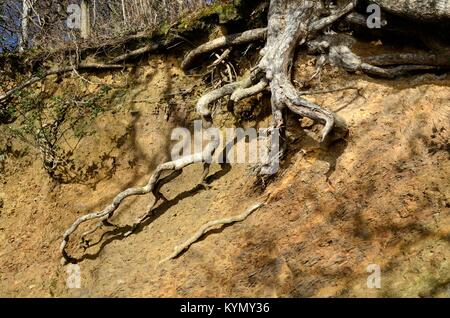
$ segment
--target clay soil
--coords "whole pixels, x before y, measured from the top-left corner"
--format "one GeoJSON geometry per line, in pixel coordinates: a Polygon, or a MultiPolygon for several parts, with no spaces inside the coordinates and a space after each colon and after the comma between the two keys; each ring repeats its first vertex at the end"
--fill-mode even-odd
{"type": "MultiPolygon", "coordinates": [[[[212,231],[176,259],[160,264],[160,260],[168,256],[174,247],[184,241],[206,222],[240,213],[260,199],[261,191],[246,165],[234,165],[228,170],[214,164],[208,180],[211,188],[197,187],[202,169],[198,164],[187,168],[182,175],[161,190],[169,200],[158,207],[153,215],[129,237],[124,235],[135,219],[143,214],[154,198],[150,195],[126,200],[112,221],[119,229],[106,228],[92,236],[93,246],[85,250],[79,247],[77,235],[73,237],[68,250],[77,261],[81,271],[81,289],[67,289],[68,267],[60,264],[59,246],[63,232],[79,216],[103,208],[118,192],[131,186],[144,185],[155,166],[169,157],[171,129],[191,123],[195,101],[206,88],[199,78],[185,75],[179,68],[180,59],[167,55],[155,55],[127,74],[89,75],[90,83],[81,80],[84,90],[94,89],[97,81],[120,85],[127,79],[132,81],[124,95],[111,101],[109,110],[98,116],[93,127],[96,133],[84,138],[74,156],[81,163],[101,162],[103,153],[110,156],[100,173],[93,176],[88,184],[59,184],[52,181],[44,169],[38,153],[31,152],[24,156],[7,156],[0,179],[0,297],[120,297],[211,297],[215,296],[252,297],[450,297],[450,76],[445,74],[420,74],[392,81],[373,79],[361,74],[348,74],[328,65],[312,86],[314,90],[350,86],[358,88],[307,97],[336,112],[347,121],[350,130],[348,136],[325,147],[318,142],[319,126],[295,117],[290,117],[288,132],[289,152],[276,177],[264,190],[272,195],[270,202],[243,222],[212,231]],[[377,264],[381,270],[381,289],[367,287],[368,264],[377,264]],[[172,94],[190,89],[188,95],[172,94]]],[[[300,83],[314,72],[313,57],[298,56],[294,78],[300,83]]],[[[238,125],[223,105],[217,108],[216,124],[223,128],[238,125]]],[[[49,79],[43,89],[55,90],[79,78],[68,78],[60,85],[49,79]]],[[[246,121],[247,126],[265,126],[268,117],[246,121]]],[[[376,49],[379,43],[366,43],[360,50],[376,49]]],[[[254,101],[259,108],[265,105],[263,96],[254,101]]],[[[23,145],[16,141],[14,149],[19,150],[23,145]]]]}

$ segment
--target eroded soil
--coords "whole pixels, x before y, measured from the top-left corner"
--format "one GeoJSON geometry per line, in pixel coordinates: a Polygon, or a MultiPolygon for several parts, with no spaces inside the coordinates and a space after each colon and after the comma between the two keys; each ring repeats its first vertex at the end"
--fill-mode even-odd
{"type": "MultiPolygon", "coordinates": [[[[178,68],[179,60],[169,56],[154,56],[127,76],[134,82],[124,97],[112,101],[110,111],[101,114],[95,122],[95,134],[84,139],[76,154],[78,162],[95,163],[105,152],[113,159],[101,174],[93,176],[90,184],[56,184],[47,175],[36,152],[22,157],[7,156],[0,180],[0,296],[52,296],[75,297],[113,296],[194,297],[217,296],[280,297],[377,296],[450,297],[450,76],[422,74],[393,81],[378,80],[359,74],[347,74],[328,65],[312,86],[314,90],[350,86],[358,88],[307,97],[335,111],[348,122],[350,133],[344,140],[336,141],[327,148],[317,143],[320,126],[291,117],[288,128],[289,154],[276,178],[265,191],[272,194],[270,203],[243,222],[214,231],[205,236],[177,259],[159,264],[179,244],[210,220],[238,214],[261,198],[246,165],[233,165],[230,170],[214,165],[209,180],[212,189],[198,188],[202,167],[197,165],[187,168],[181,176],[162,189],[168,200],[132,236],[124,236],[128,226],[144,213],[154,198],[150,195],[126,200],[113,220],[119,229],[106,228],[91,238],[99,243],[85,250],[79,247],[77,237],[72,238],[69,250],[81,268],[81,289],[67,289],[67,268],[60,264],[59,245],[63,231],[79,216],[103,208],[119,191],[131,186],[145,184],[153,169],[169,155],[171,129],[192,120],[195,99],[206,89],[197,77],[187,76],[178,68]],[[381,289],[367,288],[368,264],[378,264],[381,269],[381,289]],[[175,105],[168,119],[166,105],[175,105]],[[188,95],[172,94],[194,88],[188,95]]],[[[314,72],[314,58],[298,57],[295,78],[299,83],[314,72]]],[[[217,110],[217,124],[226,127],[237,123],[223,108],[217,110]]],[[[89,76],[89,80],[123,84],[124,78],[120,75],[89,76]]],[[[269,118],[262,118],[246,124],[264,126],[269,118]]],[[[86,90],[95,84],[83,82],[86,90]]],[[[49,79],[48,88],[56,85],[49,79]]]]}

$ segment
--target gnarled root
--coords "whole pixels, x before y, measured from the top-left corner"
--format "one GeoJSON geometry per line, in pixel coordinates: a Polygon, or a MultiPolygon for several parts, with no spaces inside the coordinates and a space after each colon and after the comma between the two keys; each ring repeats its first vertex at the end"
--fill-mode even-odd
{"type": "Polygon", "coordinates": [[[402,55],[377,57],[362,59],[351,51],[350,48],[344,45],[338,45],[330,48],[329,58],[332,64],[342,67],[346,70],[352,72],[361,71],[367,74],[390,79],[401,76],[413,71],[436,70],[439,61],[431,56],[425,57],[422,58],[422,62],[429,62],[429,65],[424,64],[420,64],[417,59],[417,65],[409,64],[412,60],[412,56],[408,55],[402,55]],[[400,65],[392,67],[383,68],[376,65],[389,65],[398,64],[394,62],[403,62],[408,65],[400,65]],[[367,61],[376,63],[374,65],[364,62],[367,61]]]}
{"type": "Polygon", "coordinates": [[[291,82],[291,67],[296,47],[298,43],[305,43],[309,35],[322,29],[353,9],[355,5],[354,1],[349,2],[347,5],[337,10],[327,18],[317,19],[315,13],[319,8],[318,2],[306,1],[272,1],[269,13],[269,24],[267,44],[262,53],[263,57],[259,65],[260,68],[266,72],[266,78],[270,81],[270,85],[272,96],[272,110],[274,117],[275,127],[279,127],[283,126],[282,112],[286,106],[292,111],[300,115],[305,116],[325,124],[322,135],[322,141],[324,141],[334,128],[336,121],[333,113],[301,97],[291,82]]]}
{"type": "Polygon", "coordinates": [[[376,66],[408,65],[416,65],[435,66],[450,67],[450,51],[441,51],[437,53],[407,53],[389,54],[385,54],[367,57],[362,59],[364,63],[370,64],[376,66]]]}
{"type": "MultiPolygon", "coordinates": [[[[276,160],[283,154],[283,150],[274,147],[277,132],[285,129],[284,115],[286,110],[310,118],[323,124],[322,141],[326,140],[333,130],[339,130],[340,135],[345,134],[347,129],[345,124],[332,112],[307,100],[302,92],[298,92],[291,80],[291,72],[295,51],[298,45],[307,44],[310,51],[319,52],[322,56],[320,65],[326,61],[325,56],[334,64],[340,66],[349,71],[360,71],[373,75],[391,78],[413,71],[422,70],[433,70],[443,66],[448,66],[448,58],[435,55],[411,55],[406,54],[374,57],[363,59],[352,53],[347,43],[328,41],[317,36],[318,32],[355,9],[356,1],[352,0],[334,10],[325,19],[317,14],[322,8],[322,1],[304,0],[270,0],[268,27],[249,31],[219,38],[200,46],[188,54],[182,64],[182,69],[188,69],[198,56],[222,48],[247,43],[266,38],[266,45],[261,51],[261,60],[246,78],[232,82],[210,92],[199,99],[196,109],[206,123],[211,123],[212,117],[211,104],[229,95],[231,105],[268,89],[271,93],[272,124],[268,131],[271,138],[267,138],[267,146],[273,155],[257,169],[259,174],[275,174],[277,169],[272,169],[276,160]]],[[[184,167],[194,163],[205,163],[204,178],[208,172],[209,163],[218,145],[218,140],[210,142],[203,152],[177,160],[161,164],[156,170],[145,187],[127,189],[121,193],[104,210],[81,217],[64,233],[61,251],[67,260],[65,249],[69,238],[82,223],[95,219],[99,220],[98,226],[109,225],[109,220],[125,198],[135,195],[143,195],[151,192],[156,196],[152,209],[158,201],[164,198],[160,192],[161,186],[171,181],[179,175],[184,167]],[[172,171],[169,175],[161,178],[163,171],[172,171]]],[[[165,261],[176,257],[194,243],[212,227],[242,221],[265,203],[254,206],[242,214],[228,219],[219,220],[207,223],[186,242],[176,247],[174,251],[165,261]]],[[[227,49],[217,60],[212,67],[222,62],[229,53],[227,49]]],[[[144,220],[145,216],[137,222],[144,220]]]]}
{"type": "MultiPolygon", "coordinates": [[[[122,192],[116,196],[110,205],[109,205],[101,211],[85,215],[77,219],[66,231],[63,236],[63,240],[60,247],[60,250],[63,256],[63,262],[70,261],[71,258],[68,255],[65,249],[70,237],[77,229],[81,224],[91,220],[97,219],[101,220],[99,224],[106,221],[113,216],[114,212],[118,209],[121,203],[127,198],[131,196],[142,195],[148,194],[152,192],[155,196],[155,200],[158,201],[162,196],[159,191],[162,185],[174,179],[180,172],[185,167],[195,163],[204,162],[211,162],[214,152],[218,146],[218,141],[214,140],[209,143],[202,152],[192,155],[184,157],[180,159],[164,163],[158,166],[146,185],[144,187],[134,188],[130,188],[122,192]],[[172,173],[165,177],[161,178],[162,173],[166,171],[172,171],[172,173]]],[[[93,230],[86,232],[83,236],[93,233],[99,226],[98,224],[93,230]]]]}

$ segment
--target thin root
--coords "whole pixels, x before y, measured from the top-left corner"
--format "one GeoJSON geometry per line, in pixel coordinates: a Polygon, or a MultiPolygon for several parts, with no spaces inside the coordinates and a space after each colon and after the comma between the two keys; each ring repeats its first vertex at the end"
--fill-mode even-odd
{"type": "Polygon", "coordinates": [[[221,225],[221,226],[234,223],[243,221],[255,211],[259,209],[265,205],[265,203],[257,203],[248,209],[243,213],[233,217],[212,221],[207,223],[200,228],[193,236],[183,243],[175,247],[173,253],[169,256],[161,261],[160,264],[175,258],[190,247],[193,244],[199,240],[203,235],[209,231],[214,227],[221,225]]]}

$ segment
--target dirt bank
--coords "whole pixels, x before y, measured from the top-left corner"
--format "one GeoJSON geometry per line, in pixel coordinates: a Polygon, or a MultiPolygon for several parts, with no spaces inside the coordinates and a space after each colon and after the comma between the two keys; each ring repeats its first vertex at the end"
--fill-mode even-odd
{"type": "MultiPolygon", "coordinates": [[[[96,81],[119,85],[132,78],[133,83],[120,98],[112,99],[109,110],[97,116],[94,126],[96,133],[84,138],[76,155],[79,163],[106,162],[100,173],[93,175],[89,184],[56,184],[49,178],[37,153],[31,150],[24,156],[9,154],[4,161],[4,169],[0,177],[0,296],[64,296],[176,296],[237,296],[260,297],[375,296],[450,297],[450,126],[450,75],[418,75],[393,81],[377,80],[358,74],[347,74],[327,65],[320,79],[313,83],[313,89],[349,86],[359,88],[307,97],[337,112],[350,126],[349,136],[325,148],[317,142],[319,127],[292,117],[289,123],[290,152],[275,180],[265,189],[274,195],[270,203],[243,222],[210,233],[175,260],[160,265],[159,261],[170,254],[173,247],[189,237],[202,225],[211,220],[240,213],[259,199],[259,191],[245,165],[234,165],[229,170],[214,166],[209,179],[210,189],[198,188],[201,166],[191,166],[174,182],[162,189],[167,199],[136,233],[125,237],[126,227],[144,212],[154,198],[147,196],[127,200],[112,222],[124,227],[108,232],[98,244],[84,250],[73,241],[69,249],[81,268],[81,289],[67,289],[67,268],[60,264],[59,246],[62,233],[78,216],[104,207],[121,189],[145,183],[152,170],[169,154],[171,129],[192,120],[195,99],[206,88],[199,78],[185,75],[178,67],[180,60],[171,56],[160,55],[151,57],[133,72],[125,74],[90,76],[83,89],[90,89],[96,81]],[[381,269],[381,289],[367,288],[368,264],[378,264],[381,269]],[[189,89],[189,95],[172,94],[189,89]]],[[[295,77],[299,82],[314,71],[313,58],[298,57],[295,77]]],[[[218,109],[217,122],[224,126],[235,121],[223,111],[218,109]]],[[[19,154],[24,145],[13,143],[13,153],[19,154]]],[[[77,77],[63,80],[80,82],[77,77]]],[[[47,88],[55,85],[50,78],[47,88]]]]}

